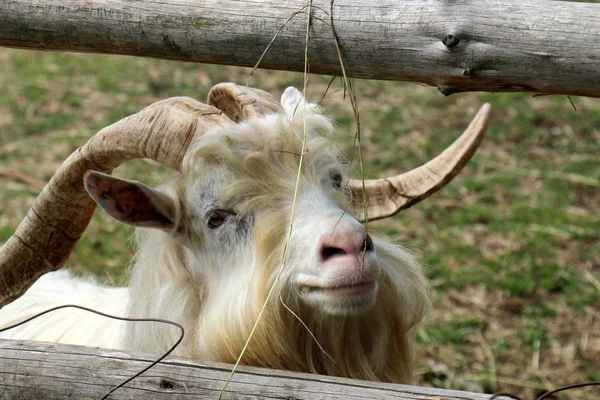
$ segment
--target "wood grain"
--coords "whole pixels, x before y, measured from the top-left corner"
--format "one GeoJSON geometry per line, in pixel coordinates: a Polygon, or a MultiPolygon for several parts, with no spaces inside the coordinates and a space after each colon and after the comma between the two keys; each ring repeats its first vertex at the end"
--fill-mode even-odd
{"type": "MultiPolygon", "coordinates": [[[[412,81],[435,86],[445,95],[467,91],[552,93],[600,97],[600,4],[537,0],[520,0],[516,2],[489,0],[484,3],[474,0],[335,0],[333,8],[333,18],[348,75],[357,78],[412,81]]],[[[275,34],[280,33],[261,63],[261,68],[302,71],[304,67],[304,42],[309,0],[181,0],[175,1],[109,0],[3,0],[0,5],[0,46],[32,49],[119,54],[241,66],[254,66],[275,34]]],[[[309,51],[310,71],[319,74],[340,75],[341,71],[329,24],[330,0],[313,0],[309,51]]]]}
{"type": "MultiPolygon", "coordinates": [[[[0,399],[99,399],[113,387],[144,368],[153,360],[153,356],[111,350],[41,342],[0,340],[0,399]]],[[[413,386],[362,381],[333,377],[251,367],[239,367],[222,399],[348,400],[372,399],[385,400],[392,399],[447,400],[486,400],[492,396],[460,391],[417,387],[413,386]]],[[[217,399],[220,392],[231,370],[232,365],[217,363],[202,363],[187,359],[168,358],[111,395],[109,399],[217,399]]]]}

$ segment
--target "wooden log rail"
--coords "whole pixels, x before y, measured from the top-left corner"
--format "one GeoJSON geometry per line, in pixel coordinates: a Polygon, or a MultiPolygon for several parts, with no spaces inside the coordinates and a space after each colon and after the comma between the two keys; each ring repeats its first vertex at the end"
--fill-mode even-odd
{"type": "MultiPolygon", "coordinates": [[[[0,399],[100,399],[111,389],[147,366],[154,360],[152,356],[105,349],[42,342],[0,340],[0,399]]],[[[461,391],[362,381],[326,376],[242,366],[235,372],[222,400],[244,399],[321,400],[376,400],[487,400],[492,396],[461,391]]],[[[109,399],[177,399],[216,400],[232,368],[229,364],[201,362],[178,358],[168,358],[143,374],[112,393],[109,399]]],[[[499,400],[506,400],[510,397],[495,397],[499,400]]]]}
{"type": "Polygon", "coordinates": [[[280,32],[260,64],[261,68],[304,71],[304,45],[309,8],[312,16],[309,46],[310,71],[319,74],[342,75],[329,21],[330,5],[348,76],[359,78],[410,81],[436,86],[444,94],[469,91],[546,93],[600,97],[600,4],[537,0],[506,1],[502,0],[402,0],[219,0],[137,1],[125,0],[1,0],[0,5],[0,46],[32,49],[119,54],[241,66],[254,66],[275,35],[280,32]]]}

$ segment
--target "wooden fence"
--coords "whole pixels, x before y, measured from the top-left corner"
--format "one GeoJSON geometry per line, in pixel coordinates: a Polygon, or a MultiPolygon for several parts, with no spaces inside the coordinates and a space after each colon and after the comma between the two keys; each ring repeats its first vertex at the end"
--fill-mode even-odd
{"type": "MultiPolygon", "coordinates": [[[[5,340],[0,339],[0,399],[99,399],[116,386],[149,365],[155,357],[147,355],[104,349],[42,342],[5,340]]],[[[244,399],[319,400],[389,400],[393,399],[442,400],[488,400],[491,395],[404,385],[363,381],[327,376],[242,366],[235,372],[222,400],[244,399]]],[[[228,364],[201,362],[178,358],[168,358],[143,374],[112,393],[109,399],[172,399],[216,400],[233,366],[228,364]]],[[[506,400],[510,397],[497,397],[498,400],[506,400]]]]}
{"type": "Polygon", "coordinates": [[[120,54],[253,67],[277,34],[260,64],[262,68],[303,71],[308,12],[311,20],[308,54],[311,73],[341,75],[340,63],[331,28],[332,20],[348,75],[357,78],[415,81],[435,86],[444,94],[468,91],[510,92],[521,91],[545,94],[567,94],[600,97],[600,4],[537,0],[488,0],[484,3],[477,0],[190,0],[168,1],[120,0],[2,0],[0,4],[0,46],[34,49],[120,54]]]}

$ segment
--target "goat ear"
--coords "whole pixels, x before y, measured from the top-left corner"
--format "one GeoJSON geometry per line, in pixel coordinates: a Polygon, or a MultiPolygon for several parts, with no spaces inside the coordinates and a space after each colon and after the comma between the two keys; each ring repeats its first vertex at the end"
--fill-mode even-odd
{"type": "Polygon", "coordinates": [[[116,178],[110,175],[90,170],[85,173],[83,181],[86,191],[100,207],[112,217],[124,223],[135,226],[157,228],[168,232],[172,231],[175,225],[175,205],[172,199],[162,193],[152,189],[139,182],[116,178]]]}
{"type": "Polygon", "coordinates": [[[281,104],[289,118],[293,120],[294,115],[302,113],[306,103],[305,98],[299,90],[291,86],[286,89],[282,95],[281,100],[281,104]]]}

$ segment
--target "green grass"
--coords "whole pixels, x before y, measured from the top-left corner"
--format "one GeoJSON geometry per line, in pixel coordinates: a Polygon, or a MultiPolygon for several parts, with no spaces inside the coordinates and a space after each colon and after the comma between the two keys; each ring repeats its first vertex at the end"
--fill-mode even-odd
{"type": "MultiPolygon", "coordinates": [[[[417,365],[419,384],[514,393],[532,399],[538,388],[599,379],[600,361],[600,100],[574,97],[575,111],[566,96],[533,97],[527,94],[465,94],[443,97],[435,89],[413,84],[359,80],[356,85],[361,113],[366,177],[381,177],[414,168],[439,153],[459,135],[483,101],[493,105],[493,121],[482,147],[458,178],[431,199],[385,221],[372,223],[370,228],[404,245],[421,256],[434,289],[434,313],[418,334],[417,365]]],[[[250,70],[126,57],[34,52],[0,49],[0,167],[15,170],[46,183],[60,163],[99,129],[164,97],[184,95],[203,100],[211,86],[225,80],[245,84],[250,70]]],[[[129,239],[132,231],[98,212],[68,264],[80,274],[92,274],[104,281],[118,282],[133,253],[129,239]]],[[[32,203],[39,189],[8,176],[0,176],[0,243],[8,239],[32,203]]],[[[353,141],[353,115],[336,82],[322,104],[340,126],[339,145],[349,156],[353,141]]],[[[287,85],[302,86],[302,74],[258,70],[252,84],[279,96],[287,85]]],[[[146,161],[136,161],[118,168],[116,175],[139,179],[153,186],[170,173],[146,161]]],[[[313,76],[310,80],[308,98],[319,99],[330,78],[313,76]]],[[[581,392],[560,397],[578,399],[581,392]]]]}

